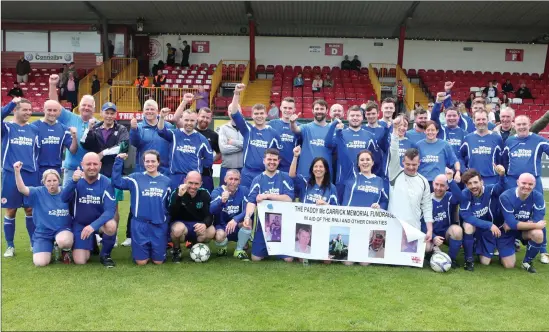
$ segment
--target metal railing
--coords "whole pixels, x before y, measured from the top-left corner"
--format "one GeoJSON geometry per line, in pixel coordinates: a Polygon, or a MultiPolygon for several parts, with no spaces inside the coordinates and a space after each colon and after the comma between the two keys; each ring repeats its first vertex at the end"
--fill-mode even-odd
{"type": "Polygon", "coordinates": [[[245,70],[241,70],[238,68],[245,68],[249,66],[249,61],[245,60],[222,60],[222,82],[241,82],[244,74],[245,70]]]}
{"type": "Polygon", "coordinates": [[[409,81],[407,76],[400,66],[397,65],[396,70],[396,80],[402,80],[404,86],[406,90],[405,96],[404,97],[404,101],[408,110],[412,110],[414,109],[415,101],[415,89],[411,83],[409,81]]]}
{"type": "Polygon", "coordinates": [[[218,64],[215,71],[214,72],[211,79],[210,102],[209,101],[210,108],[213,108],[214,102],[215,101],[213,101],[217,94],[217,91],[222,81],[222,67],[223,61],[221,60],[218,64]]]}
{"type": "Polygon", "coordinates": [[[113,82],[112,86],[130,86],[134,84],[134,82],[138,76],[138,60],[131,58],[129,62],[127,63],[125,67],[118,71],[116,75],[114,75],[113,82]]]}
{"type": "MultiPolygon", "coordinates": [[[[174,112],[180,104],[185,93],[191,93],[196,94],[199,90],[192,88],[188,89],[178,88],[167,88],[145,87],[141,88],[132,86],[113,86],[108,89],[108,95],[105,95],[103,91],[99,92],[98,100],[100,100],[104,102],[109,101],[116,104],[118,111],[127,112],[136,112],[142,110],[144,102],[149,99],[153,99],[158,103],[159,109],[165,108],[169,108],[174,112]]],[[[196,109],[196,101],[194,101],[190,108],[196,109]]]]}
{"type": "Polygon", "coordinates": [[[114,78],[117,74],[121,72],[130,64],[134,61],[136,62],[136,59],[132,58],[111,58],[90,72],[85,77],[80,80],[79,85],[79,95],[78,100],[82,99],[82,95],[91,94],[92,83],[93,81],[93,76],[96,75],[102,86],[106,83],[109,79],[114,78]]]}
{"type": "Polygon", "coordinates": [[[377,100],[381,100],[381,85],[375,71],[373,66],[371,65],[373,64],[369,64],[369,68],[368,73],[370,80],[376,94],[377,98],[377,100]]]}

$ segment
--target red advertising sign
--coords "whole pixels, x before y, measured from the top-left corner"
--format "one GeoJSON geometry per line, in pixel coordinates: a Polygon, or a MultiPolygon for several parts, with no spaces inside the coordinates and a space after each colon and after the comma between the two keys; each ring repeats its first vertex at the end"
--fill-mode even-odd
{"type": "Polygon", "coordinates": [[[505,61],[520,62],[522,62],[524,57],[524,50],[522,49],[506,49],[505,52],[505,61]]]}
{"type": "Polygon", "coordinates": [[[209,41],[192,41],[192,53],[209,53],[209,49],[210,43],[209,41]]]}
{"type": "Polygon", "coordinates": [[[343,56],[343,44],[339,44],[327,43],[325,45],[325,55],[328,56],[343,56]]]}

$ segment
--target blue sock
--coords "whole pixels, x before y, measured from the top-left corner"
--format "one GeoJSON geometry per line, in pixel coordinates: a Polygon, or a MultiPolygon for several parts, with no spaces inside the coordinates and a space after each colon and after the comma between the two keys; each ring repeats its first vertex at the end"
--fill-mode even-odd
{"type": "Polygon", "coordinates": [[[457,240],[450,238],[449,241],[449,251],[448,253],[450,257],[452,260],[456,260],[457,256],[458,253],[462,243],[462,240],[457,240]]]}
{"type": "Polygon", "coordinates": [[[25,218],[26,222],[26,226],[31,242],[31,247],[33,244],[33,235],[35,231],[35,225],[33,220],[33,216],[26,216],[25,218]]]}
{"type": "Polygon", "coordinates": [[[236,248],[237,252],[238,251],[244,250],[243,249],[250,238],[251,234],[251,230],[243,228],[240,228],[240,229],[238,233],[238,238],[236,248]]]}
{"type": "Polygon", "coordinates": [[[12,219],[7,217],[4,217],[4,233],[8,248],[9,247],[14,247],[15,224],[15,218],[12,219]]]}
{"type": "Polygon", "coordinates": [[[228,240],[226,237],[223,241],[219,242],[215,241],[215,243],[216,247],[222,248],[227,246],[228,240]]]}
{"type": "Polygon", "coordinates": [[[102,234],[102,240],[101,242],[102,246],[100,254],[100,256],[103,256],[110,255],[114,247],[114,245],[116,241],[116,235],[112,235],[112,236],[104,234],[102,234]]]}
{"type": "Polygon", "coordinates": [[[473,234],[464,234],[463,243],[465,260],[468,261],[473,261],[473,254],[474,238],[473,234]]]}
{"type": "Polygon", "coordinates": [[[546,228],[544,228],[542,229],[543,235],[543,241],[540,248],[540,253],[547,253],[547,235],[546,228]]]}
{"type": "Polygon", "coordinates": [[[541,245],[531,240],[528,241],[527,249],[523,262],[530,263],[537,255],[540,250],[540,247],[541,245]]]}

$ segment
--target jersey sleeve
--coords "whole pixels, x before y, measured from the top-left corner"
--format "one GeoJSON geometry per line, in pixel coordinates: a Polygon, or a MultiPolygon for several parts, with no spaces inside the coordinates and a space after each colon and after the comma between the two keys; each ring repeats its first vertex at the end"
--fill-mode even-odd
{"type": "Polygon", "coordinates": [[[532,221],[536,222],[540,221],[544,219],[546,210],[545,203],[543,195],[537,191],[533,191],[534,198],[533,213],[532,221]]]}
{"type": "Polygon", "coordinates": [[[293,201],[295,197],[295,190],[293,184],[293,180],[286,174],[284,174],[284,176],[282,180],[282,188],[281,195],[288,195],[293,201]]]}
{"type": "Polygon", "coordinates": [[[250,191],[248,195],[248,202],[255,204],[257,203],[256,197],[260,194],[260,176],[257,177],[255,177],[252,182],[250,191]]]}
{"type": "Polygon", "coordinates": [[[68,128],[63,128],[65,129],[64,133],[63,142],[63,146],[69,149],[72,143],[72,137],[68,128]]]}
{"type": "Polygon", "coordinates": [[[445,165],[449,168],[454,168],[455,163],[459,161],[456,156],[454,151],[450,145],[450,144],[446,143],[444,148],[446,156],[447,161],[447,165],[445,165]]]}
{"type": "Polygon", "coordinates": [[[124,161],[123,159],[117,157],[115,160],[113,167],[112,174],[112,184],[113,184],[115,188],[121,189],[125,189],[127,190],[133,187],[132,185],[132,181],[127,177],[123,177],[123,173],[124,161]]]}
{"type": "Polygon", "coordinates": [[[327,203],[330,205],[340,205],[340,202],[338,202],[337,195],[337,189],[335,185],[334,184],[330,184],[330,189],[329,200],[327,203]]]}
{"type": "Polygon", "coordinates": [[[116,201],[114,191],[114,187],[110,183],[105,190],[102,197],[103,203],[103,213],[94,221],[90,224],[92,228],[96,231],[102,226],[110,220],[114,218],[115,213],[116,209],[116,201]]]}
{"type": "Polygon", "coordinates": [[[211,167],[213,164],[213,160],[214,156],[209,142],[202,134],[201,136],[201,142],[202,140],[201,149],[201,156],[203,160],[203,166],[206,167],[211,167]]]}
{"type": "Polygon", "coordinates": [[[511,229],[516,230],[517,230],[518,222],[515,217],[514,213],[514,209],[512,209],[513,203],[510,196],[506,194],[499,196],[499,201],[502,214],[505,222],[511,229]]]}
{"type": "Polygon", "coordinates": [[[130,131],[129,136],[130,144],[139,149],[142,143],[139,127],[136,129],[131,128],[130,131]]]}
{"type": "Polygon", "coordinates": [[[71,179],[63,189],[61,193],[61,198],[63,202],[68,203],[72,201],[75,197],[76,193],[76,189],[78,182],[76,182],[71,179]]]}
{"type": "Polygon", "coordinates": [[[29,194],[26,198],[25,196],[25,200],[29,206],[33,207],[38,203],[40,202],[40,187],[34,187],[28,186],[29,192],[29,194]]]}
{"type": "MultiPolygon", "coordinates": [[[[337,142],[336,141],[335,133],[337,124],[337,121],[332,121],[332,122],[329,127],[329,129],[326,135],[325,139],[325,143],[327,147],[331,148],[335,147],[337,142]]],[[[341,131],[340,129],[339,132],[341,131]]]]}
{"type": "Polygon", "coordinates": [[[244,136],[249,133],[250,130],[249,125],[244,118],[240,112],[236,112],[238,113],[232,114],[232,118],[238,131],[244,136]]]}
{"type": "Polygon", "coordinates": [[[61,123],[65,125],[65,126],[69,126],[73,119],[78,117],[79,116],[67,110],[63,107],[62,107],[60,116],[59,116],[57,120],[61,123]]]}
{"type": "Polygon", "coordinates": [[[221,195],[223,191],[222,187],[218,187],[213,190],[211,195],[211,199],[209,212],[212,214],[217,214],[221,212],[223,204],[221,199],[221,195]]]}
{"type": "Polygon", "coordinates": [[[456,182],[457,181],[451,180],[453,181],[448,182],[448,184],[451,194],[450,200],[450,204],[454,205],[454,206],[460,203],[462,197],[462,193],[461,190],[456,182]]]}
{"type": "Polygon", "coordinates": [[[464,221],[476,227],[483,229],[490,229],[492,225],[492,222],[486,221],[479,218],[475,217],[471,209],[471,198],[469,193],[467,189],[464,189],[460,204],[460,209],[459,213],[464,221]]]}
{"type": "Polygon", "coordinates": [[[165,140],[171,143],[175,140],[174,135],[175,137],[175,133],[167,128],[165,125],[164,127],[161,131],[159,128],[158,133],[158,135],[165,140]]]}
{"type": "Polygon", "coordinates": [[[381,209],[386,210],[388,209],[389,198],[387,192],[386,192],[384,187],[382,186],[380,189],[380,199],[379,204],[381,209]]]}

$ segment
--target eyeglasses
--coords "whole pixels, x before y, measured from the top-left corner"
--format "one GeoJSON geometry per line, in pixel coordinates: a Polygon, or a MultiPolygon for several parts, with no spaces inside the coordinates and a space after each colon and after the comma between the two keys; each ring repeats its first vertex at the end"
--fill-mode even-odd
{"type": "Polygon", "coordinates": [[[428,105],[429,109],[430,108],[434,107],[434,105],[428,105]]]}

